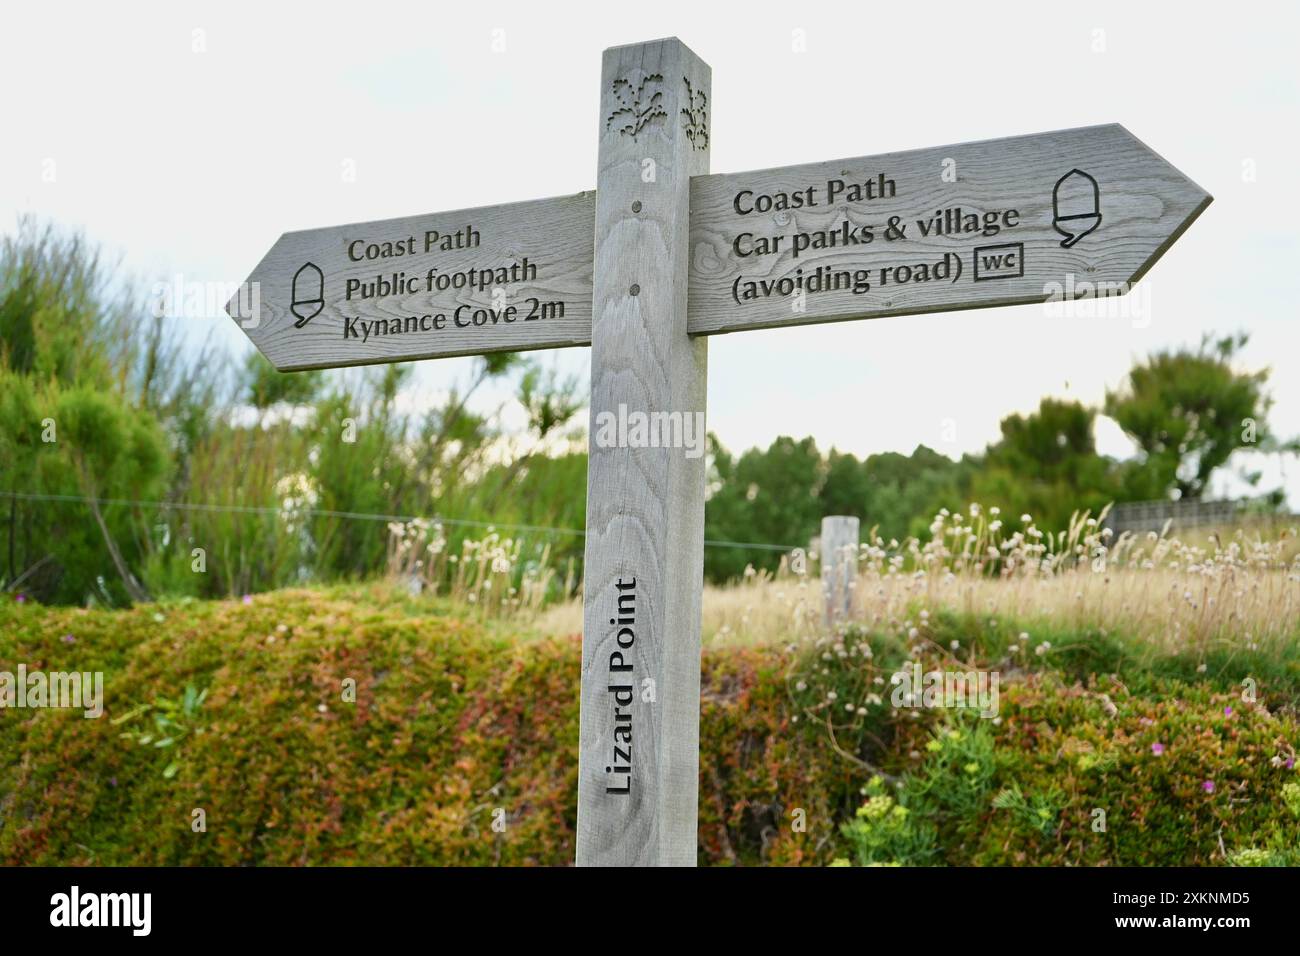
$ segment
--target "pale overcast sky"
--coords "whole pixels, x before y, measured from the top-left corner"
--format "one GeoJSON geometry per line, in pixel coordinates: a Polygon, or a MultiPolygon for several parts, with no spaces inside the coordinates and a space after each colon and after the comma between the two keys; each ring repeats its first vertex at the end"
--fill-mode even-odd
{"type": "MultiPolygon", "coordinates": [[[[1300,334],[1295,323],[1300,284],[1300,87],[1296,51],[1300,5],[1293,3],[815,3],[403,3],[28,3],[7,6],[0,38],[0,111],[6,136],[0,154],[0,222],[7,231],[24,212],[87,231],[143,278],[239,283],[283,231],[560,195],[594,187],[601,49],[675,34],[713,67],[712,170],[731,172],[1111,122],[1121,123],[1216,197],[1214,203],[1138,286],[1150,313],[1140,318],[1052,318],[1035,305],[716,336],[710,341],[708,426],[736,451],[789,433],[860,454],[926,444],[953,456],[985,447],[1009,412],[1031,410],[1049,393],[1095,404],[1147,352],[1241,329],[1252,335],[1243,365],[1272,368],[1273,426],[1288,438],[1300,433],[1300,334]]],[[[470,358],[423,362],[409,404],[465,376],[470,358]]],[[[214,329],[232,353],[251,348],[233,322],[215,309],[189,321],[196,340],[214,329]]],[[[574,349],[535,355],[586,377],[589,352],[574,349]]],[[[1126,454],[1124,436],[1103,421],[1097,435],[1103,452],[1126,454]]],[[[1292,459],[1288,484],[1293,508],[1300,508],[1300,465],[1292,459]]],[[[1274,488],[1284,477],[1273,461],[1256,463],[1274,488]]],[[[505,392],[484,396],[485,408],[505,400],[505,392]]]]}

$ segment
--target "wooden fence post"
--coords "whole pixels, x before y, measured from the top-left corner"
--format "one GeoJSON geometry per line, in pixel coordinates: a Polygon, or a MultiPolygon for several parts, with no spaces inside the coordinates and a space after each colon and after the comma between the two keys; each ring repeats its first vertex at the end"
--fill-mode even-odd
{"type": "Polygon", "coordinates": [[[822,519],[820,540],[821,574],[825,603],[825,624],[831,628],[840,620],[846,618],[851,609],[859,545],[859,518],[850,516],[827,516],[822,519]]]}

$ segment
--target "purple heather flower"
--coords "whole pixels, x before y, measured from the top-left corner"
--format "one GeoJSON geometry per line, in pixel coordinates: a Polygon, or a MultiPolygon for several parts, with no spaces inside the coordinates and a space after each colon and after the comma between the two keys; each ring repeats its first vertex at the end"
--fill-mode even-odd
{"type": "Polygon", "coordinates": [[[22,593],[17,594],[15,599],[17,603],[21,604],[25,603],[26,599],[26,595],[22,593]]]}
{"type": "Polygon", "coordinates": [[[1160,742],[1156,742],[1151,745],[1152,753],[1157,756],[1162,755],[1165,749],[1164,745],[1160,742]]]}
{"type": "Polygon", "coordinates": [[[251,594],[245,594],[242,599],[242,603],[245,605],[250,605],[254,602],[251,594]]]}
{"type": "Polygon", "coordinates": [[[1210,780],[1205,780],[1202,785],[1205,792],[1209,793],[1213,793],[1215,790],[1215,785],[1214,781],[1210,780]]]}
{"type": "Polygon", "coordinates": [[[1294,769],[1295,763],[1295,758],[1291,757],[1286,760],[1285,765],[1288,770],[1294,769]]]}
{"type": "Polygon", "coordinates": [[[73,644],[76,642],[76,638],[71,634],[64,634],[61,639],[63,643],[68,644],[73,644]]]}
{"type": "Polygon", "coordinates": [[[1225,716],[1231,716],[1232,712],[1232,706],[1226,706],[1224,709],[1225,716]]]}

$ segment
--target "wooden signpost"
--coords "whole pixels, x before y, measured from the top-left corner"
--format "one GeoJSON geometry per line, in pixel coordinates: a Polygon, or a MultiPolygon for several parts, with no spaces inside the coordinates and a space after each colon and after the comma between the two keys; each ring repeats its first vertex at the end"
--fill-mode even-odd
{"type": "Polygon", "coordinates": [[[286,234],[271,248],[227,310],[278,369],[295,370],[591,344],[592,364],[576,847],[579,865],[693,865],[696,859],[700,642],[705,476],[703,459],[680,441],[683,426],[704,427],[707,335],[749,329],[1119,294],[1136,281],[1208,205],[1211,197],[1119,126],[1103,126],[738,174],[709,175],[711,70],[677,39],[607,49],[602,66],[596,192],[567,197],[286,234]],[[609,424],[630,414],[650,424],[650,433],[609,424]]]}

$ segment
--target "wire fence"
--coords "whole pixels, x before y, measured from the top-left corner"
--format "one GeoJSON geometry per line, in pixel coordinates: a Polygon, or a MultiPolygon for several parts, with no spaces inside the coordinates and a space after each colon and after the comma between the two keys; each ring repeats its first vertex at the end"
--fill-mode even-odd
{"type": "MultiPolygon", "coordinates": [[[[542,533],[586,537],[587,531],[580,529],[456,518],[441,516],[385,514],[314,508],[300,508],[286,509],[270,506],[235,505],[89,497],[76,495],[6,491],[0,491],[0,499],[35,502],[53,502],[93,504],[103,507],[122,506],[198,512],[221,512],[269,516],[288,515],[298,522],[303,516],[403,523],[421,520],[444,525],[530,533],[542,533]]],[[[803,546],[756,542],[745,542],[705,539],[705,547],[787,552],[803,546]]]]}

